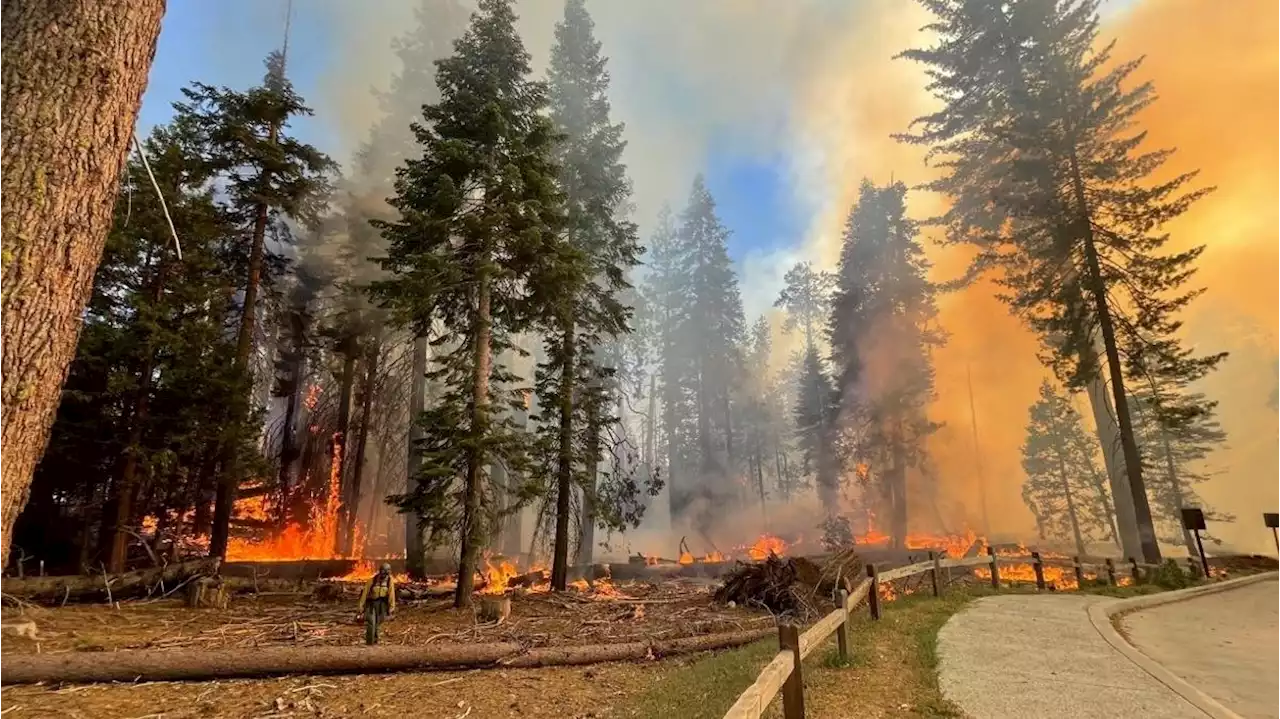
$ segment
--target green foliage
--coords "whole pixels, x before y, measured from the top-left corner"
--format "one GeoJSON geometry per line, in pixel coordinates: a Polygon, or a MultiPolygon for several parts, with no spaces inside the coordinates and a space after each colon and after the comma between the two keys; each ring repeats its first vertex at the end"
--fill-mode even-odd
{"type": "Polygon", "coordinates": [[[1195,584],[1195,579],[1183,568],[1179,562],[1173,559],[1167,559],[1160,567],[1152,572],[1147,578],[1148,582],[1167,590],[1183,589],[1195,584]]]}
{"type": "Polygon", "coordinates": [[[926,278],[929,265],[917,236],[917,225],[907,217],[905,201],[906,187],[901,182],[879,187],[865,180],[845,228],[831,316],[828,325],[839,402],[840,427],[850,435],[846,457],[868,465],[879,482],[892,517],[893,534],[901,541],[906,531],[906,473],[909,468],[925,469],[925,439],[939,427],[925,413],[933,397],[933,370],[929,352],[945,340],[936,323],[935,289],[926,278]]]}
{"type": "MultiPolygon", "coordinates": [[[[397,173],[396,194],[390,201],[400,218],[374,221],[389,245],[382,266],[392,277],[372,286],[379,300],[411,321],[415,332],[425,334],[436,328],[431,344],[436,352],[427,376],[441,388],[437,403],[416,420],[424,431],[422,472],[398,501],[402,509],[416,511],[435,542],[459,535],[464,537],[463,564],[475,559],[467,553],[479,545],[493,527],[495,506],[485,466],[500,461],[512,476],[521,476],[527,465],[527,441],[510,416],[523,398],[511,388],[517,380],[491,357],[514,348],[510,337],[546,316],[548,308],[530,300],[523,288],[533,277],[546,278],[566,251],[558,236],[564,224],[561,194],[555,185],[558,169],[553,158],[556,133],[543,111],[548,106],[545,85],[529,80],[529,56],[516,33],[512,8],[507,0],[483,0],[468,29],[456,43],[453,55],[436,63],[440,101],[423,107],[423,122],[412,125],[422,156],[406,161],[397,173]]],[[[519,488],[504,506],[512,511],[530,498],[519,488]]]]}
{"type": "Polygon", "coordinates": [[[1114,517],[1102,472],[1098,465],[1096,441],[1091,440],[1084,427],[1082,419],[1067,395],[1060,393],[1046,380],[1041,384],[1038,401],[1030,408],[1026,439],[1022,447],[1022,466],[1026,477],[1023,484],[1022,498],[1036,519],[1042,538],[1052,537],[1074,542],[1077,555],[1086,553],[1085,540],[1100,536],[1115,539],[1114,517]]]}
{"type": "Polygon", "coordinates": [[[832,275],[826,272],[815,272],[809,262],[802,262],[793,266],[784,276],[784,287],[775,303],[775,307],[784,308],[787,312],[784,328],[789,331],[799,328],[803,331],[806,347],[812,347],[817,339],[817,331],[830,312],[829,304],[833,281],[832,275]]]}

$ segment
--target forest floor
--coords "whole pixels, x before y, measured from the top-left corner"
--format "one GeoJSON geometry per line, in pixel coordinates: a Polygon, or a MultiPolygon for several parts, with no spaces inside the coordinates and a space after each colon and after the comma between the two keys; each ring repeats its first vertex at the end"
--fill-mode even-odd
{"type": "MultiPolygon", "coordinates": [[[[514,592],[510,617],[500,624],[478,624],[472,609],[456,610],[448,597],[399,603],[394,617],[383,626],[381,642],[387,644],[517,642],[527,647],[597,644],[666,639],[768,627],[773,620],[768,613],[713,604],[708,584],[674,580],[659,583],[639,582],[618,583],[601,592],[514,592]]],[[[176,599],[68,606],[59,608],[32,606],[3,608],[4,622],[34,621],[39,638],[5,637],[2,654],[136,649],[251,648],[270,646],[356,645],[363,642],[364,623],[356,614],[357,585],[348,585],[338,597],[321,599],[317,594],[273,594],[233,596],[228,610],[192,610],[176,599]]]]}

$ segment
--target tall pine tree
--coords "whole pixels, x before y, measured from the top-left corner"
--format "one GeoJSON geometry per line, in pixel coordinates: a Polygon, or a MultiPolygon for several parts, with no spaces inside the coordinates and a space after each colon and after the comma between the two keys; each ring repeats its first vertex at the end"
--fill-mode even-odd
{"type": "Polygon", "coordinates": [[[1067,397],[1061,394],[1046,380],[1041,384],[1038,401],[1031,407],[1026,439],[1022,447],[1022,465],[1026,478],[1023,485],[1023,498],[1036,518],[1042,537],[1053,537],[1072,541],[1077,555],[1087,554],[1086,540],[1100,533],[1108,539],[1115,537],[1105,488],[1094,481],[1098,476],[1096,444],[1091,442],[1086,434],[1081,417],[1067,397]]]}
{"type": "Polygon", "coordinates": [[[908,471],[922,472],[925,464],[925,439],[939,427],[928,419],[926,410],[933,397],[933,370],[928,353],[945,339],[936,324],[935,290],[926,278],[929,265],[917,236],[919,228],[906,216],[906,186],[897,182],[880,188],[865,180],[845,229],[829,327],[837,389],[840,394],[839,418],[842,429],[853,434],[851,443],[858,458],[877,477],[882,496],[881,508],[888,511],[890,533],[896,546],[904,546],[908,527],[908,471]]]}
{"type": "Polygon", "coordinates": [[[905,139],[929,145],[946,172],[931,188],[950,197],[951,207],[941,219],[949,240],[978,247],[975,272],[998,266],[1007,301],[1052,348],[1046,359],[1070,386],[1082,386],[1101,376],[1103,359],[1111,388],[1129,492],[1145,561],[1160,561],[1129,404],[1122,352],[1144,344],[1198,293],[1184,288],[1202,248],[1170,253],[1162,225],[1186,210],[1205,191],[1186,189],[1194,172],[1159,181],[1151,179],[1172,153],[1143,148],[1144,133],[1134,129],[1137,114],[1156,100],[1152,84],[1131,82],[1140,61],[1113,61],[1111,44],[1098,43],[1098,0],[1019,0],[1015,1],[921,0],[938,18],[930,27],[938,39],[933,46],[903,53],[929,67],[932,91],[944,108],[917,120],[918,133],[905,139]]]}
{"type": "Polygon", "coordinates": [[[546,340],[547,362],[540,368],[539,387],[543,392],[547,427],[555,433],[556,518],[551,583],[553,591],[567,588],[571,515],[571,491],[580,487],[582,499],[579,559],[589,563],[597,518],[597,489],[605,428],[618,424],[612,384],[618,368],[603,363],[602,343],[627,332],[632,311],[618,297],[631,287],[626,278],[642,252],[634,224],[625,218],[631,189],[620,157],[623,151],[622,125],[610,123],[606,61],[593,34],[593,22],[582,0],[567,0],[562,21],[556,25],[549,75],[550,117],[563,139],[556,149],[560,186],[565,198],[567,251],[535,289],[552,309],[546,340]]]}
{"type": "MultiPolygon", "coordinates": [[[[241,421],[241,432],[253,433],[250,417],[254,414],[252,361],[264,284],[271,283],[268,234],[278,241],[289,238],[289,222],[315,224],[329,198],[329,176],[334,168],[332,161],[317,149],[290,136],[287,131],[291,118],[312,114],[285,75],[285,56],[275,51],[267,58],[264,84],[244,92],[197,83],[183,92],[187,101],[176,106],[179,126],[190,139],[192,152],[200,154],[210,174],[222,180],[232,210],[237,213],[244,232],[235,365],[243,387],[238,399],[227,407],[230,416],[241,421]]],[[[240,484],[247,475],[234,450],[239,439],[232,437],[223,442],[221,473],[217,485],[210,548],[211,556],[225,556],[233,504],[240,484]]]]}
{"type": "Polygon", "coordinates": [[[438,403],[418,418],[422,428],[422,466],[414,484],[400,502],[405,509],[418,512],[433,541],[460,537],[460,554],[455,606],[470,605],[478,554],[495,523],[488,465],[499,460],[514,474],[524,468],[526,446],[509,415],[495,411],[497,402],[516,407],[524,401],[513,392],[494,392],[515,379],[494,365],[494,354],[510,348],[512,335],[546,313],[528,301],[528,280],[548,272],[543,265],[562,254],[563,207],[553,155],[556,134],[546,115],[546,86],[529,78],[529,56],[517,34],[510,0],[482,0],[452,56],[436,63],[440,102],[424,106],[424,122],[413,127],[423,154],[398,170],[395,197],[389,202],[400,214],[399,220],[377,222],[390,246],[383,266],[393,277],[377,285],[378,292],[425,331],[434,317],[442,331],[433,342],[442,350],[428,373],[442,388],[438,403]]]}

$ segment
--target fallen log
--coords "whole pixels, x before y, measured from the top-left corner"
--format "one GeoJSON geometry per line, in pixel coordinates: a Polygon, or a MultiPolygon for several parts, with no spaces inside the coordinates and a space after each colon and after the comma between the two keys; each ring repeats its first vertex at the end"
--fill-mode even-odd
{"type": "Polygon", "coordinates": [[[0,668],[0,683],[6,685],[45,682],[69,683],[198,680],[273,676],[295,674],[355,674],[406,671],[434,671],[463,668],[560,666],[647,659],[739,646],[777,634],[775,628],[703,635],[662,641],[525,649],[518,643],[292,647],[261,647],[248,652],[241,649],[213,650],[124,650],[113,652],[75,652],[55,654],[7,654],[0,668]]]}
{"type": "Polygon", "coordinates": [[[92,599],[108,599],[117,600],[139,596],[153,591],[157,593],[162,583],[167,591],[189,577],[216,573],[219,565],[217,559],[203,558],[149,569],[133,571],[115,575],[82,575],[35,577],[20,579],[6,577],[0,585],[4,593],[29,600],[42,601],[82,601],[92,599]]]}

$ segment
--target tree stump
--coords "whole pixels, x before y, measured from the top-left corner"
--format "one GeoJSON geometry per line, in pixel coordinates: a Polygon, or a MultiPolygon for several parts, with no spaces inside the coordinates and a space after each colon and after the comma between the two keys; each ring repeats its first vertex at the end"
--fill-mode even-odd
{"type": "Polygon", "coordinates": [[[484,596],[477,608],[477,618],[479,622],[486,623],[491,622],[502,623],[509,617],[511,610],[511,598],[507,596],[484,596]]]}
{"type": "Polygon", "coordinates": [[[229,599],[227,588],[219,579],[208,577],[202,577],[189,583],[186,588],[186,605],[191,608],[201,608],[226,609],[229,599]]]}

